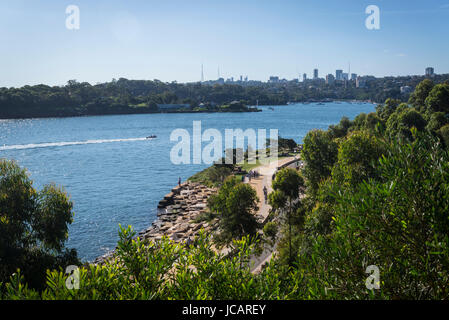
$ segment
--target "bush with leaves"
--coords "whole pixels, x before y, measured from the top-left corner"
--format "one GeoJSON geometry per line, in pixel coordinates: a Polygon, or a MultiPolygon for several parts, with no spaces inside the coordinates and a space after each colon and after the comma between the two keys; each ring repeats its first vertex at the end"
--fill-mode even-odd
{"type": "Polygon", "coordinates": [[[129,226],[127,229],[121,228],[117,251],[114,257],[101,265],[92,265],[79,267],[77,274],[79,276],[78,289],[69,289],[65,284],[71,281],[70,276],[62,271],[54,270],[47,272],[47,280],[45,288],[40,292],[28,287],[20,273],[16,273],[5,286],[1,299],[31,299],[58,300],[75,299],[79,300],[162,299],[245,299],[283,299],[287,296],[281,285],[282,280],[274,264],[270,264],[257,275],[250,273],[250,258],[254,251],[256,243],[247,236],[232,243],[232,256],[225,256],[212,249],[212,241],[202,231],[195,240],[194,245],[178,244],[166,238],[153,242],[135,238],[135,233],[129,226]]]}

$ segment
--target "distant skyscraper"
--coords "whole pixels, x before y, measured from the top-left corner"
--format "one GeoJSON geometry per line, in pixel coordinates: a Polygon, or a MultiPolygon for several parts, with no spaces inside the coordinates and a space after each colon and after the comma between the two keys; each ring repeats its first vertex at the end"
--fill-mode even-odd
{"type": "Polygon", "coordinates": [[[330,85],[334,83],[335,79],[335,78],[332,74],[328,74],[326,77],[326,84],[330,85]]]}
{"type": "Polygon", "coordinates": [[[342,73],[343,75],[343,70],[336,70],[336,80],[343,80],[342,73]]]}
{"type": "Polygon", "coordinates": [[[425,69],[425,75],[428,76],[429,76],[429,77],[434,75],[434,69],[433,67],[429,67],[425,69]]]}
{"type": "Polygon", "coordinates": [[[352,81],[356,81],[357,77],[357,74],[353,73],[351,75],[351,79],[352,81]]]}
{"type": "Polygon", "coordinates": [[[303,75],[303,81],[304,83],[307,79],[307,75],[305,72],[303,75]]]}
{"type": "Polygon", "coordinates": [[[314,79],[318,79],[318,69],[314,69],[313,73],[313,77],[314,79]]]}
{"type": "Polygon", "coordinates": [[[356,79],[356,87],[358,88],[362,88],[366,87],[366,79],[362,77],[358,76],[356,79]]]}
{"type": "Polygon", "coordinates": [[[342,73],[342,80],[348,80],[349,76],[348,73],[342,73]]]}

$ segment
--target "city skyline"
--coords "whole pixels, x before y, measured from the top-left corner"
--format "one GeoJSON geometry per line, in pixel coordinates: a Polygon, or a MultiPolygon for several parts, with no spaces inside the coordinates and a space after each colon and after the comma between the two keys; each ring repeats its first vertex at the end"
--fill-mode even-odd
{"type": "MultiPolygon", "coordinates": [[[[291,78],[284,78],[278,75],[273,74],[268,77],[268,79],[250,79],[247,75],[240,73],[238,76],[232,75],[228,77],[224,77],[218,73],[218,77],[207,79],[204,78],[204,66],[202,63],[201,68],[201,80],[197,81],[190,81],[193,82],[215,82],[219,81],[232,82],[246,82],[250,81],[269,82],[274,82],[284,80],[290,81],[297,80],[300,82],[306,80],[312,81],[318,79],[326,79],[330,75],[334,76],[334,80],[350,80],[355,81],[357,77],[376,77],[370,74],[360,74],[352,72],[348,68],[348,72],[344,72],[345,70],[341,69],[337,69],[332,73],[322,73],[322,76],[320,76],[320,68],[313,68],[311,74],[311,78],[307,72],[298,74],[297,77],[291,78]]],[[[394,77],[423,76],[432,76],[438,74],[433,66],[427,66],[421,74],[394,75],[385,75],[375,78],[394,77]]]]}
{"type": "Polygon", "coordinates": [[[191,3],[175,0],[162,3],[155,1],[137,1],[125,3],[116,0],[91,2],[84,0],[68,2],[36,0],[32,2],[20,0],[0,4],[0,34],[5,42],[0,61],[0,87],[18,87],[37,84],[62,85],[72,78],[92,84],[106,82],[116,78],[159,80],[165,82],[195,82],[201,80],[200,67],[203,63],[203,80],[213,80],[220,74],[222,78],[245,76],[252,80],[265,81],[273,74],[286,79],[302,78],[304,73],[313,79],[313,69],[318,68],[321,79],[339,69],[346,73],[354,72],[360,75],[371,75],[375,77],[421,75],[427,67],[432,66],[438,74],[449,73],[449,61],[446,57],[449,47],[449,42],[444,40],[449,37],[449,0],[409,1],[406,6],[399,1],[378,1],[372,3],[330,1],[316,2],[281,1],[275,3],[268,1],[241,1],[231,0],[225,3],[212,3],[202,0],[191,3]],[[380,30],[369,30],[364,24],[368,16],[365,10],[370,3],[380,7],[380,30]],[[65,24],[67,16],[66,9],[69,4],[78,5],[80,12],[80,30],[68,30],[65,24]]]}

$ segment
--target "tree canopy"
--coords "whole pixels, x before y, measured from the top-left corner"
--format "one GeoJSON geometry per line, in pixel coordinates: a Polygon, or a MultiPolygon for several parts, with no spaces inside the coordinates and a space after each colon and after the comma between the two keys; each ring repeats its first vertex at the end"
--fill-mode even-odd
{"type": "Polygon", "coordinates": [[[72,204],[67,194],[60,188],[54,185],[46,185],[40,192],[34,189],[26,171],[18,166],[16,162],[0,159],[0,282],[8,279],[11,274],[19,269],[34,287],[43,286],[46,268],[54,268],[62,261],[71,262],[78,262],[75,250],[64,250],[64,243],[68,235],[68,226],[72,221],[73,217],[72,204]]]}

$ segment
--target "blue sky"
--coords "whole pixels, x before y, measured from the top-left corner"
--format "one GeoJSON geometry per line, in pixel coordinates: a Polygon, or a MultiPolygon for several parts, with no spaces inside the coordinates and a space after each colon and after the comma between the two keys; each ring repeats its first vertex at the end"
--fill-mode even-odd
{"type": "Polygon", "coordinates": [[[404,1],[390,0],[383,1],[339,0],[304,1],[230,0],[168,0],[160,1],[74,0],[66,1],[46,0],[10,1],[2,0],[0,4],[0,86],[8,87],[42,83],[61,86],[71,79],[93,83],[109,81],[113,78],[144,79],[185,82],[200,80],[203,62],[205,80],[217,78],[218,67],[223,78],[246,76],[250,79],[267,80],[270,75],[291,79],[305,72],[310,77],[314,68],[318,68],[321,77],[338,69],[347,71],[349,62],[353,73],[376,76],[422,74],[426,66],[434,66],[436,73],[449,73],[449,0],[404,1]],[[65,28],[66,7],[73,4],[80,8],[80,30],[69,30],[65,28]],[[365,26],[367,5],[377,5],[380,9],[380,30],[368,30],[365,26]]]}

